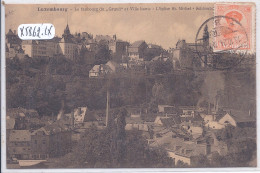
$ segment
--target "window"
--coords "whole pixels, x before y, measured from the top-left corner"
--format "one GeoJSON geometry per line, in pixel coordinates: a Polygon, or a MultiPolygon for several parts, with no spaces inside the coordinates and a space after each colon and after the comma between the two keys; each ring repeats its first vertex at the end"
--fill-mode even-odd
{"type": "Polygon", "coordinates": [[[37,140],[35,140],[34,143],[37,144],[37,140]]]}
{"type": "Polygon", "coordinates": [[[186,154],[190,154],[192,151],[193,150],[186,150],[186,154]]]}
{"type": "Polygon", "coordinates": [[[42,159],[45,159],[46,157],[46,155],[42,154],[44,155],[40,155],[41,160],[42,159]]]}
{"type": "Polygon", "coordinates": [[[46,141],[44,140],[43,139],[42,144],[46,144],[46,141]]]}

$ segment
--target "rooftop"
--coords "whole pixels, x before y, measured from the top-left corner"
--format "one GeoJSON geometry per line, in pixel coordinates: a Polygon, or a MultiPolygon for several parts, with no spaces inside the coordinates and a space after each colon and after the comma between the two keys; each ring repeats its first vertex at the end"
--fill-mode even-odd
{"type": "Polygon", "coordinates": [[[133,48],[138,48],[142,43],[146,43],[145,42],[144,40],[138,40],[140,41],[136,41],[129,46],[133,48]]]}

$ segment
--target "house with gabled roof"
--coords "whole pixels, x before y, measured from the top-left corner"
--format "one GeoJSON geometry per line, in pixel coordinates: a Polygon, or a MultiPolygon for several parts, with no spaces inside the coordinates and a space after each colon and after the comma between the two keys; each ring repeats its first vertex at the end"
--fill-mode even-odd
{"type": "Polygon", "coordinates": [[[128,48],[128,54],[130,58],[131,61],[143,61],[145,51],[148,47],[148,46],[144,40],[141,40],[137,41],[131,44],[128,48]]]}
{"type": "Polygon", "coordinates": [[[45,159],[49,157],[57,157],[62,156],[66,154],[71,151],[72,139],[72,131],[62,122],[58,120],[57,121],[49,125],[43,127],[32,132],[31,135],[31,142],[32,158],[35,159],[45,159]]]}
{"type": "Polygon", "coordinates": [[[93,67],[89,72],[89,77],[92,78],[102,78],[106,76],[108,74],[115,73],[117,69],[119,66],[118,64],[112,61],[109,61],[105,64],[101,64],[93,66],[93,67]]]}
{"type": "MultiPolygon", "coordinates": [[[[256,119],[255,121],[254,117],[247,116],[247,114],[243,114],[243,112],[240,116],[239,113],[240,112],[242,111],[237,111],[237,113],[225,113],[221,115],[215,116],[214,115],[212,119],[207,119],[207,121],[205,122],[205,126],[212,129],[222,129],[226,127],[228,125],[234,126],[235,127],[239,126],[240,127],[255,127],[256,119]]],[[[205,118],[203,119],[205,120],[205,118]]]]}

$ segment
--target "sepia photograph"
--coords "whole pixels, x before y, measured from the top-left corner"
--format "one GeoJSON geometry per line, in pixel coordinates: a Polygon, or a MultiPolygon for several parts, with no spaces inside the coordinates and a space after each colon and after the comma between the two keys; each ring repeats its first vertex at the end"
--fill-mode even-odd
{"type": "Polygon", "coordinates": [[[4,4],[5,24],[4,38],[5,70],[6,112],[1,111],[5,121],[5,146],[6,169],[29,169],[102,168],[190,168],[231,168],[238,167],[257,168],[256,53],[256,7],[254,3],[210,3],[131,3],[69,4],[4,4]]]}

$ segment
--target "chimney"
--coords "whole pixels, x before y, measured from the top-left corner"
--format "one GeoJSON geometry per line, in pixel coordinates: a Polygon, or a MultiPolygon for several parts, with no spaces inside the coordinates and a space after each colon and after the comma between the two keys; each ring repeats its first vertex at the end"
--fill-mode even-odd
{"type": "Polygon", "coordinates": [[[109,106],[110,93],[108,88],[107,91],[107,99],[106,112],[106,127],[108,127],[109,119],[109,108],[110,104],[109,106]]]}
{"type": "Polygon", "coordinates": [[[74,111],[72,109],[71,116],[71,127],[74,128],[74,111]]]}
{"type": "Polygon", "coordinates": [[[77,115],[80,115],[81,113],[81,108],[79,106],[77,109],[77,115]]]}
{"type": "Polygon", "coordinates": [[[208,114],[212,113],[211,112],[211,106],[210,108],[211,105],[210,104],[212,103],[208,102],[208,114]]]}

